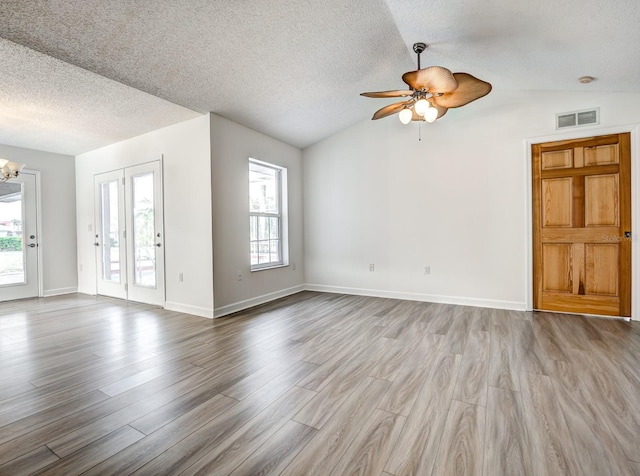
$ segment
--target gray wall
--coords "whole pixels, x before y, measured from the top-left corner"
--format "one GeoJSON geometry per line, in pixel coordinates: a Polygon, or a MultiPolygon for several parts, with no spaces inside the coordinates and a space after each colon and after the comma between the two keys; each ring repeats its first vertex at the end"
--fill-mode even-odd
{"type": "Polygon", "coordinates": [[[42,227],[39,240],[42,254],[43,287],[45,296],[73,292],[77,291],[76,215],[75,174],[75,158],[70,156],[4,145],[0,145],[0,157],[27,164],[28,169],[40,172],[41,188],[41,217],[42,227]]]}

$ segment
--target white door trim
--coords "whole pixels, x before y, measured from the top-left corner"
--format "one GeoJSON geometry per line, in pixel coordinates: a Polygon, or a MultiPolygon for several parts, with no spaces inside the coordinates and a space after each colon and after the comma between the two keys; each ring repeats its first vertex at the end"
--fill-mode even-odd
{"type": "MultiPolygon", "coordinates": [[[[165,217],[164,206],[164,156],[160,154],[139,162],[126,163],[119,167],[101,171],[94,171],[93,175],[94,179],[94,228],[93,233],[97,232],[97,220],[98,212],[95,201],[95,178],[100,175],[116,173],[122,173],[122,200],[123,204],[127,203],[126,192],[128,186],[126,176],[126,171],[140,167],[158,164],[158,176],[160,196],[156,198],[161,206],[161,227],[157,230],[161,233],[162,247],[162,275],[160,276],[162,283],[161,296],[160,300],[153,302],[153,305],[159,305],[166,309],[166,269],[165,236],[164,221],[165,217]]],[[[124,261],[126,271],[123,282],[127,284],[123,294],[120,299],[131,300],[130,289],[132,282],[129,275],[130,263],[128,252],[126,251],[120,255],[124,257],[124,261]]],[[[129,241],[131,236],[130,229],[130,224],[126,218],[128,212],[126,204],[124,209],[122,214],[124,221],[124,225],[123,230],[127,230],[127,237],[122,240],[125,249],[129,247],[129,241]]],[[[99,266],[96,259],[94,260],[96,277],[95,282],[95,294],[99,295],[98,285],[99,273],[99,266]]],[[[145,301],[133,301],[136,302],[147,302],[145,301]]]]}
{"type": "Polygon", "coordinates": [[[126,260],[127,252],[124,234],[126,229],[124,191],[124,170],[115,170],[94,175],[94,242],[99,244],[95,247],[96,294],[123,299],[127,299],[126,284],[126,260]],[[102,215],[104,205],[101,185],[105,183],[117,183],[117,202],[119,253],[119,282],[104,279],[104,245],[109,238],[105,236],[102,215]]]}
{"type": "Polygon", "coordinates": [[[630,133],[631,149],[631,167],[632,239],[632,311],[631,315],[633,320],[640,319],[640,247],[634,245],[640,238],[640,206],[635,206],[640,198],[640,164],[635,164],[640,158],[640,125],[628,125],[626,126],[604,127],[591,128],[587,130],[582,129],[545,136],[526,138],[524,142],[525,152],[525,189],[526,193],[525,228],[526,243],[525,264],[526,275],[525,280],[525,304],[528,311],[533,310],[533,241],[532,212],[532,160],[531,149],[533,144],[585,138],[611,134],[630,133]]]}
{"type": "Polygon", "coordinates": [[[126,240],[127,258],[126,262],[128,290],[126,299],[164,307],[166,301],[165,264],[164,207],[164,195],[162,165],[161,161],[154,161],[124,168],[125,184],[125,211],[127,236],[126,240]],[[153,240],[154,244],[153,248],[155,275],[155,286],[151,287],[135,284],[135,260],[136,256],[134,219],[132,214],[134,205],[133,194],[134,190],[132,180],[135,176],[151,174],[153,182],[154,223],[153,240]]]}
{"type": "Polygon", "coordinates": [[[43,232],[41,206],[41,199],[42,195],[41,190],[41,175],[40,171],[27,169],[23,169],[22,173],[29,173],[35,175],[36,197],[36,216],[37,238],[38,243],[37,252],[37,258],[38,262],[37,266],[38,278],[38,297],[44,297],[43,262],[43,245],[45,241],[43,232]]]}
{"type": "MultiPolygon", "coordinates": [[[[35,220],[26,220],[25,217],[31,213],[24,208],[29,202],[29,200],[23,201],[23,227],[25,223],[33,223],[36,239],[35,260],[35,270],[36,278],[31,282],[33,272],[28,269],[33,265],[33,257],[29,260],[30,265],[25,261],[26,265],[24,269],[25,275],[28,281],[24,283],[25,286],[32,285],[28,293],[24,293],[16,292],[14,296],[2,297],[7,300],[37,297],[44,297],[43,262],[43,254],[42,249],[44,241],[42,234],[41,192],[40,171],[29,169],[24,169],[20,172],[20,176],[28,176],[33,177],[33,188],[34,198],[32,203],[35,208],[35,220]]],[[[18,286],[11,286],[5,289],[20,289],[21,292],[26,288],[18,286]]],[[[27,236],[26,228],[23,228],[23,238],[27,236]]],[[[22,243],[26,247],[26,238],[22,243]]],[[[27,252],[26,248],[22,248],[24,252],[27,252]]],[[[30,187],[28,192],[31,193],[30,187]]]]}

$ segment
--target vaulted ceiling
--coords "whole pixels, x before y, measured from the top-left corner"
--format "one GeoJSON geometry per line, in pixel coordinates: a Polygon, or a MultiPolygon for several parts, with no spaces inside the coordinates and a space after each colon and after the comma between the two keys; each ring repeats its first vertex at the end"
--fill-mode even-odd
{"type": "Polygon", "coordinates": [[[520,0],[326,0],[319,2],[296,0],[249,1],[245,0],[109,0],[3,0],[0,4],[0,106],[0,143],[75,155],[210,111],[301,148],[303,148],[370,116],[383,103],[358,96],[360,92],[402,88],[401,74],[416,67],[411,45],[419,40],[430,44],[421,64],[444,66],[454,71],[465,71],[492,83],[495,90],[570,90],[640,92],[640,57],[636,51],[640,40],[640,2],[636,0],[539,0],[535,2],[520,0]],[[583,74],[597,78],[587,86],[576,81],[583,74]]]}

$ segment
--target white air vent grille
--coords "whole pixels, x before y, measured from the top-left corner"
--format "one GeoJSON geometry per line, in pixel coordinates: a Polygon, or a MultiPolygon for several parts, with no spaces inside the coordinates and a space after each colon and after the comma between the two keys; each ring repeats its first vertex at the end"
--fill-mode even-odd
{"type": "Polygon", "coordinates": [[[556,129],[562,129],[566,128],[593,125],[599,124],[599,108],[594,108],[592,109],[556,114],[556,129]]]}

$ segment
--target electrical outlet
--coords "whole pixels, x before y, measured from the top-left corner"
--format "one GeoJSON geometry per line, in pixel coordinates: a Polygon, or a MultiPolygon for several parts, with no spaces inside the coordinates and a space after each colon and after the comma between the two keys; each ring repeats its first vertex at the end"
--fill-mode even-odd
{"type": "Polygon", "coordinates": [[[375,265],[373,264],[369,264],[369,270],[370,272],[374,272],[375,270],[375,265]]]}
{"type": "Polygon", "coordinates": [[[425,265],[424,268],[424,274],[426,275],[430,275],[430,265],[425,265]]]}
{"type": "Polygon", "coordinates": [[[178,276],[178,280],[181,284],[184,280],[184,277],[182,272],[180,272],[178,276]]]}
{"type": "Polygon", "coordinates": [[[243,277],[242,272],[240,271],[238,271],[237,278],[238,281],[242,281],[243,277]]]}

